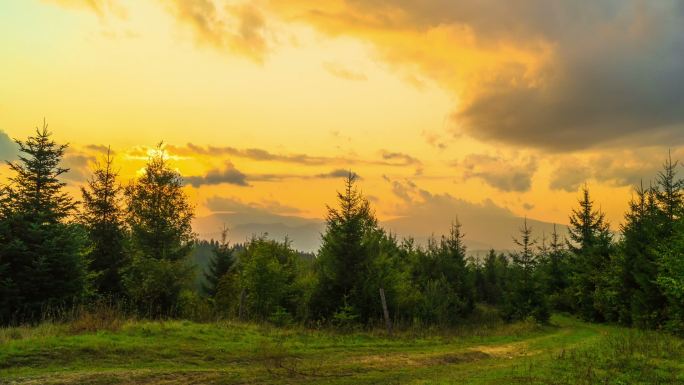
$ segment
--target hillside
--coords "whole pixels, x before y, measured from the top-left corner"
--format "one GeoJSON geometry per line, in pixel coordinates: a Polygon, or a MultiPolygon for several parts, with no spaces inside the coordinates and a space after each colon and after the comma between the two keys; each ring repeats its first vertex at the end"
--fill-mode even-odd
{"type": "Polygon", "coordinates": [[[226,322],[200,324],[187,321],[150,322],[144,321],[108,324],[111,330],[81,331],[82,324],[43,324],[37,327],[0,329],[0,384],[240,384],[249,383],[272,384],[359,384],[394,383],[489,384],[684,384],[684,341],[661,334],[583,323],[570,318],[554,316],[551,326],[540,327],[531,323],[501,324],[495,323],[444,331],[406,330],[393,338],[387,338],[383,331],[344,333],[226,322]]]}

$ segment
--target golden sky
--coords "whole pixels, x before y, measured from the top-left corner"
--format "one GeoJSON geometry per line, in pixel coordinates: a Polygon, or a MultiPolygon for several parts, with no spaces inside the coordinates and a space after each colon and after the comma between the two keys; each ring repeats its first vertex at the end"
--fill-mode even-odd
{"type": "MultiPolygon", "coordinates": [[[[620,224],[634,183],[651,180],[670,149],[676,159],[684,133],[684,6],[678,1],[579,1],[527,0],[522,2],[429,0],[275,0],[239,1],[217,0],[10,0],[0,2],[0,139],[25,138],[46,118],[58,141],[71,143],[66,161],[72,189],[82,183],[104,146],[112,146],[124,182],[135,176],[151,148],[163,140],[176,168],[185,176],[200,218],[222,213],[232,227],[253,221],[297,226],[324,217],[326,204],[333,204],[342,170],[352,169],[361,176],[360,187],[370,197],[380,219],[400,233],[439,234],[457,214],[479,243],[487,243],[487,223],[525,216],[544,222],[564,224],[578,197],[578,188],[586,182],[614,228],[620,224]]],[[[209,236],[219,220],[198,223],[198,232],[209,236]]],[[[14,157],[11,145],[0,143],[3,158],[14,157]]]]}

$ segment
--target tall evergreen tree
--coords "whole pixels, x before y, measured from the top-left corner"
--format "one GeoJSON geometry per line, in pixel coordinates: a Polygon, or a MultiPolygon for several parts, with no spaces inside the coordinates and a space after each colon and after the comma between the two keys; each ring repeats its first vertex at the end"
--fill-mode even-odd
{"type": "Polygon", "coordinates": [[[441,270],[445,278],[453,289],[458,299],[459,304],[458,309],[455,309],[454,317],[461,317],[470,313],[474,306],[474,283],[468,271],[466,258],[467,249],[463,240],[464,236],[461,223],[456,219],[452,224],[448,235],[441,238],[440,247],[441,270]]]}
{"type": "Polygon", "coordinates": [[[51,134],[44,123],[42,129],[37,129],[36,134],[25,141],[16,140],[22,154],[17,162],[7,162],[13,174],[3,204],[3,223],[0,229],[0,261],[4,295],[0,318],[5,321],[15,318],[36,318],[48,306],[63,306],[80,299],[86,288],[86,277],[83,257],[85,237],[79,227],[68,221],[75,208],[75,203],[64,191],[65,183],[58,178],[69,170],[59,166],[68,145],[59,145],[51,139],[51,134]]]}
{"type": "Polygon", "coordinates": [[[234,250],[228,242],[228,228],[224,226],[221,233],[221,242],[216,242],[212,241],[211,245],[213,254],[206,271],[204,273],[206,283],[202,285],[203,290],[208,296],[213,297],[216,295],[218,285],[221,279],[231,270],[235,263],[234,250]]]}
{"type": "Polygon", "coordinates": [[[678,161],[673,161],[669,153],[668,157],[663,165],[663,169],[658,174],[656,180],[655,197],[661,218],[661,222],[659,228],[659,235],[665,242],[667,238],[672,236],[675,230],[675,225],[678,219],[682,216],[684,207],[684,179],[677,177],[678,161]]]}
{"type": "Polygon", "coordinates": [[[603,316],[594,300],[610,261],[610,252],[612,236],[603,213],[595,209],[588,190],[585,185],[582,192],[582,198],[579,202],[580,207],[573,210],[570,219],[569,235],[570,239],[567,244],[573,255],[572,267],[571,288],[575,308],[579,315],[588,320],[598,321],[603,320],[603,316]]]}
{"type": "Polygon", "coordinates": [[[109,147],[103,163],[98,163],[90,180],[81,189],[83,202],[80,221],[87,230],[91,247],[87,257],[90,262],[90,269],[94,274],[94,288],[102,295],[114,297],[121,297],[124,293],[121,274],[127,260],[125,249],[126,234],[122,206],[122,188],[117,180],[118,173],[113,169],[113,157],[109,147]]]}
{"type": "Polygon", "coordinates": [[[127,205],[126,220],[130,229],[131,245],[133,256],[132,264],[125,273],[124,284],[128,293],[143,311],[153,315],[167,314],[176,310],[180,293],[189,284],[193,269],[188,262],[187,258],[192,248],[194,240],[191,224],[194,215],[193,208],[183,190],[183,181],[180,174],[169,167],[163,147],[161,143],[148,162],[142,176],[125,188],[125,197],[127,205]]]}
{"type": "Polygon", "coordinates": [[[490,249],[485,259],[483,267],[483,277],[484,283],[482,300],[491,305],[496,305],[501,304],[503,279],[502,268],[499,257],[494,249],[490,249]]]}
{"type": "Polygon", "coordinates": [[[684,335],[684,220],[680,218],[675,225],[675,232],[671,242],[663,247],[660,258],[660,266],[659,273],[656,280],[667,300],[667,319],[665,325],[668,329],[681,335],[684,335]]]}
{"type": "Polygon", "coordinates": [[[534,249],[536,242],[532,237],[532,229],[527,224],[527,220],[525,219],[521,228],[519,238],[514,238],[514,242],[520,249],[516,252],[511,254],[513,266],[513,271],[515,279],[508,294],[507,302],[504,307],[504,313],[507,319],[523,319],[530,316],[534,317],[538,322],[547,322],[549,317],[549,312],[548,307],[544,293],[544,288],[540,280],[536,274],[539,261],[534,249]]]}
{"type": "Polygon", "coordinates": [[[654,314],[660,319],[658,326],[664,324],[670,329],[679,333],[684,333],[684,267],[684,223],[684,179],[677,177],[678,161],[672,161],[671,154],[664,164],[663,169],[657,176],[655,198],[658,216],[657,226],[656,230],[658,241],[656,257],[642,262],[640,266],[648,275],[639,274],[636,278],[642,287],[643,294],[639,302],[651,306],[642,306],[648,321],[653,319],[654,314]],[[656,270],[657,279],[653,282],[653,274],[656,270]]]}
{"type": "Polygon", "coordinates": [[[550,239],[546,258],[543,265],[545,285],[548,292],[550,305],[556,310],[562,310],[566,311],[570,310],[571,301],[567,298],[568,276],[569,272],[568,267],[568,254],[563,241],[557,230],[556,224],[554,224],[550,239]]]}
{"type": "Polygon", "coordinates": [[[335,312],[348,305],[358,312],[364,307],[363,290],[364,269],[368,264],[370,256],[366,241],[368,235],[377,229],[377,221],[371,209],[368,201],[358,190],[355,185],[357,177],[351,170],[345,180],[345,189],[337,194],[339,208],[328,207],[325,232],[322,237],[322,244],[318,254],[316,266],[319,282],[312,300],[312,311],[314,315],[321,317],[328,318],[335,312]]]}
{"type": "Polygon", "coordinates": [[[662,319],[665,299],[656,283],[658,249],[660,241],[658,233],[659,216],[656,204],[656,192],[654,188],[645,189],[641,186],[635,190],[636,197],[630,201],[628,211],[625,215],[625,221],[621,227],[622,237],[620,244],[620,268],[615,271],[620,275],[617,279],[618,307],[618,321],[625,324],[633,324],[643,327],[655,327],[662,319]]]}

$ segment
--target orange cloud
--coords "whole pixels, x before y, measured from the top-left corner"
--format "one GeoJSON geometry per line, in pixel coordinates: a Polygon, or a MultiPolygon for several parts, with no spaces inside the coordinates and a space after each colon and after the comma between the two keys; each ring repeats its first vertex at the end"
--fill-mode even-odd
{"type": "Polygon", "coordinates": [[[232,5],[226,4],[222,7],[210,0],[175,0],[170,3],[169,8],[179,21],[191,27],[199,43],[207,43],[221,50],[227,50],[244,55],[259,63],[263,62],[268,50],[268,46],[265,36],[265,21],[260,11],[249,3],[238,5],[232,5]]]}

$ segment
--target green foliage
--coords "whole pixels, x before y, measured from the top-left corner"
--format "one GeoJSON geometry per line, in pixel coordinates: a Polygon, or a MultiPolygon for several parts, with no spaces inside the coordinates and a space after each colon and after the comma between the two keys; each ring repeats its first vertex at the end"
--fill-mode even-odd
{"type": "Polygon", "coordinates": [[[300,304],[304,299],[305,288],[302,284],[302,263],[297,252],[292,249],[288,240],[280,242],[262,237],[253,237],[237,255],[237,263],[234,269],[223,276],[219,282],[217,294],[217,306],[234,314],[238,313],[241,300],[244,314],[253,319],[262,321],[267,320],[281,309],[292,315],[302,315],[300,304]]]}
{"type": "Polygon", "coordinates": [[[3,191],[0,220],[0,322],[29,320],[38,318],[47,307],[66,306],[78,301],[86,294],[87,280],[84,255],[85,247],[85,236],[81,227],[68,221],[74,211],[75,203],[63,189],[66,185],[58,178],[68,170],[59,166],[67,146],[55,144],[45,123],[42,129],[36,129],[36,135],[24,141],[16,141],[22,153],[17,162],[8,163],[13,174],[10,178],[12,184],[3,191]]]}
{"type": "Polygon", "coordinates": [[[448,236],[442,236],[438,243],[433,239],[429,241],[427,248],[416,250],[416,258],[411,270],[411,275],[415,286],[420,293],[416,316],[424,323],[435,323],[445,325],[453,325],[471,313],[474,307],[475,287],[474,277],[470,274],[466,261],[466,248],[463,242],[463,236],[460,223],[456,221],[452,225],[448,236]]]}
{"type": "Polygon", "coordinates": [[[212,251],[213,255],[209,262],[207,269],[203,274],[207,282],[202,284],[203,292],[210,297],[215,297],[218,287],[219,282],[223,276],[229,272],[233,268],[235,261],[234,252],[234,248],[231,247],[227,239],[228,229],[224,227],[221,234],[221,239],[220,243],[212,244],[212,251]]]}
{"type": "Polygon", "coordinates": [[[333,314],[332,319],[333,325],[337,327],[342,330],[349,331],[353,329],[357,326],[359,315],[353,307],[346,302],[345,298],[343,305],[333,314]]]}
{"type": "Polygon", "coordinates": [[[124,273],[124,285],[130,298],[137,307],[141,315],[152,317],[177,315],[182,310],[179,305],[182,291],[186,288],[194,272],[194,268],[184,260],[156,259],[139,254],[133,256],[131,264],[126,269],[124,273]]]}
{"type": "Polygon", "coordinates": [[[117,298],[123,297],[125,293],[121,276],[122,270],[127,265],[126,242],[126,235],[122,208],[121,195],[123,190],[117,181],[118,174],[113,168],[113,158],[109,148],[103,163],[97,165],[91,178],[81,190],[83,201],[80,217],[80,222],[87,231],[90,245],[87,257],[90,262],[89,268],[94,277],[93,284],[95,289],[100,295],[117,298]]]}
{"type": "Polygon", "coordinates": [[[293,318],[291,314],[287,310],[281,306],[276,306],[275,311],[267,318],[270,322],[277,326],[282,327],[291,325],[293,322],[293,318]]]}
{"type": "Polygon", "coordinates": [[[130,241],[133,258],[132,263],[125,269],[124,286],[133,301],[144,314],[153,315],[168,315],[178,311],[177,302],[182,290],[190,284],[194,269],[188,262],[188,256],[192,248],[194,237],[191,226],[194,213],[182,188],[183,184],[180,174],[170,168],[166,161],[164,151],[160,143],[156,152],[149,160],[141,177],[126,187],[125,192],[127,206],[126,221],[130,229],[130,241]]]}
{"type": "Polygon", "coordinates": [[[376,314],[367,307],[367,293],[364,289],[364,282],[367,277],[367,268],[372,258],[369,241],[375,237],[373,233],[378,230],[377,221],[371,210],[369,202],[355,187],[356,175],[350,172],[345,181],[345,190],[338,193],[339,208],[328,207],[328,212],[326,220],[326,228],[316,262],[316,268],[318,276],[318,283],[312,299],[312,311],[315,317],[322,318],[328,318],[343,305],[343,299],[347,298],[350,304],[361,312],[360,317],[361,321],[367,321],[376,314]]]}
{"type": "Polygon", "coordinates": [[[549,246],[545,254],[542,252],[540,269],[543,281],[548,298],[549,305],[551,309],[559,311],[570,311],[572,308],[572,299],[568,289],[569,285],[570,267],[570,255],[565,246],[554,223],[554,228],[551,237],[549,246]]]}
{"type": "Polygon", "coordinates": [[[540,274],[541,270],[536,269],[539,263],[539,258],[535,254],[533,248],[537,241],[532,238],[532,230],[527,224],[526,218],[520,230],[520,237],[514,240],[520,249],[511,255],[513,280],[505,297],[504,316],[509,320],[523,320],[532,316],[537,322],[546,323],[550,315],[542,281],[540,274]]]}
{"type": "Polygon", "coordinates": [[[126,208],[126,222],[130,229],[132,247],[144,257],[159,260],[181,260],[187,258],[191,250],[194,240],[191,224],[194,216],[193,208],[183,190],[183,181],[180,174],[169,167],[161,143],[155,153],[149,160],[142,176],[125,188],[126,208]]]}
{"type": "Polygon", "coordinates": [[[656,281],[666,297],[668,305],[668,318],[666,321],[666,327],[675,333],[684,334],[684,221],[680,218],[677,224],[676,231],[676,235],[668,245],[664,249],[661,255],[659,270],[659,274],[656,281]]]}
{"type": "Polygon", "coordinates": [[[508,264],[506,258],[503,254],[498,255],[494,249],[490,249],[482,266],[474,266],[480,272],[481,278],[481,284],[478,290],[480,294],[478,298],[490,305],[496,305],[501,304],[506,282],[506,272],[508,268],[508,264]]]}
{"type": "Polygon", "coordinates": [[[572,273],[570,281],[570,289],[573,296],[574,310],[583,318],[587,320],[599,321],[604,320],[604,316],[597,305],[596,300],[597,291],[600,290],[603,278],[610,260],[612,235],[603,213],[594,209],[594,204],[590,197],[588,189],[584,187],[583,192],[583,197],[579,202],[580,207],[573,210],[570,219],[569,238],[568,246],[573,255],[572,264],[572,273]]]}

